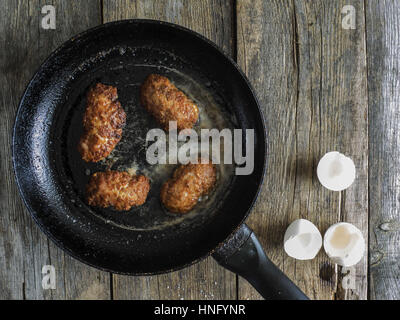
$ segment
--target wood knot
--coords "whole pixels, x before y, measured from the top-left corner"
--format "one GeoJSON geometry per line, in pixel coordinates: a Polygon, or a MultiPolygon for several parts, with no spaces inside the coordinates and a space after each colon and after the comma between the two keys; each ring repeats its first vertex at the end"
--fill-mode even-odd
{"type": "Polygon", "coordinates": [[[321,279],[329,282],[333,282],[334,281],[335,269],[330,263],[325,263],[321,266],[320,270],[319,275],[321,279]]]}
{"type": "Polygon", "coordinates": [[[370,265],[373,266],[378,265],[380,263],[384,256],[385,255],[384,252],[383,252],[379,250],[375,250],[370,253],[370,265]]]}
{"type": "Polygon", "coordinates": [[[379,229],[381,229],[383,231],[387,232],[391,231],[395,231],[399,230],[400,224],[399,222],[395,221],[387,221],[389,222],[385,222],[379,225],[379,229]]]}

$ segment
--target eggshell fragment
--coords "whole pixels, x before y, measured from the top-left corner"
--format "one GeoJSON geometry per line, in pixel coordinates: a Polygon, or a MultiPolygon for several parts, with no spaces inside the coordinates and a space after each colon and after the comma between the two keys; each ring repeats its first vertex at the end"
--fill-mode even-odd
{"type": "Polygon", "coordinates": [[[317,175],[319,180],[323,186],[330,190],[335,191],[341,191],[346,189],[354,182],[355,178],[356,171],[354,163],[352,159],[338,152],[334,151],[325,154],[321,159],[318,164],[317,171],[317,175]]]}
{"type": "Polygon", "coordinates": [[[333,262],[339,265],[347,267],[357,264],[363,257],[365,249],[365,242],[361,231],[352,224],[342,222],[333,225],[329,227],[324,236],[324,250],[333,262]]]}
{"type": "Polygon", "coordinates": [[[322,246],[322,237],[319,231],[315,225],[311,222],[305,219],[299,219],[292,222],[287,229],[284,236],[284,249],[288,255],[296,259],[301,260],[306,260],[313,259],[317,254],[322,246]]]}

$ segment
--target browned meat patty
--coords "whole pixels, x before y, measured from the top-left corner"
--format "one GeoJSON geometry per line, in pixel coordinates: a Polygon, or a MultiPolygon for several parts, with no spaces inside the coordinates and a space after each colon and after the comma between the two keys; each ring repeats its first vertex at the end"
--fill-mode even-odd
{"type": "Polygon", "coordinates": [[[79,142],[78,149],[83,159],[88,162],[97,162],[105,158],[109,155],[121,138],[122,134],[122,129],[126,121],[126,115],[119,101],[117,101],[117,88],[98,83],[89,91],[87,98],[87,107],[83,119],[84,133],[79,142]]]}
{"type": "Polygon", "coordinates": [[[141,86],[141,104],[152,114],[165,130],[168,130],[169,126],[169,121],[177,121],[177,130],[187,129],[192,128],[198,119],[199,113],[197,105],[182,92],[171,83],[169,79],[163,76],[155,74],[150,74],[141,86]]]}
{"type": "Polygon", "coordinates": [[[120,211],[126,210],[130,210],[132,206],[139,206],[145,203],[150,187],[149,179],[143,175],[133,176],[126,172],[112,171],[108,171],[104,172],[97,172],[92,175],[86,188],[88,204],[94,206],[106,208],[111,206],[120,211]]]}
{"type": "Polygon", "coordinates": [[[175,170],[171,179],[165,182],[161,189],[160,198],[165,207],[170,211],[176,213],[185,213],[191,210],[196,204],[199,198],[200,197],[208,193],[214,187],[216,180],[216,172],[215,167],[212,163],[204,164],[199,163],[197,164],[192,164],[182,165],[175,170]]]}

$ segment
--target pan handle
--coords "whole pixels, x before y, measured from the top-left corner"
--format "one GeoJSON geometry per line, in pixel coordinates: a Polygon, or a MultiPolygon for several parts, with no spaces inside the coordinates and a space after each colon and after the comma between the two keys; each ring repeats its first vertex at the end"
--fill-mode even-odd
{"type": "Polygon", "coordinates": [[[213,253],[213,257],[220,265],[237,274],[245,278],[265,299],[272,300],[308,300],[309,298],[287,277],[272,263],[266,255],[261,245],[253,231],[244,223],[229,241],[227,241],[213,253]]]}

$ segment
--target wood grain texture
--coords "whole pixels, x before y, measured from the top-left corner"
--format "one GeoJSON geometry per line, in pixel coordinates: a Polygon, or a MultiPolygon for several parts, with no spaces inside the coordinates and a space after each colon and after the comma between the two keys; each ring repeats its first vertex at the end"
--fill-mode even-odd
{"type": "Polygon", "coordinates": [[[73,35],[103,22],[129,18],[149,18],[173,22],[190,28],[208,37],[237,60],[254,86],[266,116],[269,139],[268,172],[262,192],[248,222],[255,231],[270,258],[313,299],[366,299],[368,286],[370,299],[400,299],[400,261],[399,166],[399,132],[400,75],[399,71],[400,41],[400,2],[391,0],[342,0],[338,1],[264,0],[157,0],[153,1],[107,0],[74,1],[50,0],[4,0],[0,13],[0,213],[0,299],[155,299],[256,299],[261,298],[246,281],[219,267],[211,258],[184,270],[160,276],[134,277],[111,275],[86,266],[65,254],[43,235],[27,212],[17,192],[11,162],[11,136],[15,113],[21,95],[34,72],[53,49],[73,35]],[[366,241],[370,240],[369,265],[370,274],[367,278],[367,256],[349,272],[357,277],[354,290],[343,290],[341,269],[331,263],[322,250],[313,261],[296,261],[287,256],[282,249],[283,235],[287,225],[298,217],[313,221],[323,234],[330,225],[339,221],[352,222],[363,231],[366,241]],[[353,158],[357,169],[357,181],[342,194],[328,191],[319,184],[315,171],[320,157],[330,150],[338,150],[353,158]],[[56,30],[44,30],[40,28],[41,8],[47,4],[55,4],[57,16],[56,30]],[[341,29],[342,6],[352,4],[356,10],[356,30],[341,29]],[[47,264],[55,266],[57,273],[55,290],[43,290],[41,268],[47,264]],[[368,201],[369,205],[369,234],[368,229],[368,201]]]}
{"type": "MultiPolygon", "coordinates": [[[[232,54],[234,50],[233,43],[232,1],[216,0],[209,0],[203,1],[189,0],[128,1],[122,0],[115,1],[105,0],[103,4],[103,12],[104,22],[132,18],[144,18],[161,20],[176,23],[189,28],[202,34],[216,43],[228,54],[232,54]]],[[[178,272],[152,277],[132,277],[113,275],[113,299],[236,299],[236,276],[228,271],[218,266],[213,259],[209,258],[204,261],[178,272]]]]}
{"type": "MultiPolygon", "coordinates": [[[[295,219],[304,218],[313,222],[323,234],[330,225],[339,221],[351,222],[361,229],[367,240],[368,210],[368,148],[366,65],[364,9],[361,1],[258,1],[237,1],[237,49],[238,61],[254,85],[262,106],[265,111],[269,139],[268,170],[261,194],[248,222],[255,231],[271,259],[312,299],[365,299],[367,295],[366,275],[367,271],[366,256],[351,273],[356,276],[356,287],[352,290],[344,290],[341,286],[341,270],[332,264],[322,249],[313,261],[297,261],[287,256],[283,249],[283,236],[286,228],[295,219]],[[316,176],[316,167],[320,159],[327,151],[340,151],[353,159],[357,169],[357,180],[349,189],[341,194],[322,188],[316,176]],[[357,27],[354,31],[341,29],[341,8],[346,4],[353,4],[357,13],[357,27]]],[[[239,299],[252,299],[261,297],[241,278],[239,284],[239,299]]]]}
{"type": "Polygon", "coordinates": [[[75,34],[100,23],[100,1],[19,1],[8,0],[2,2],[2,9],[0,11],[0,85],[0,180],[2,185],[0,192],[0,299],[60,299],[109,298],[110,275],[88,267],[66,255],[44,236],[32,219],[23,205],[16,188],[11,161],[11,137],[15,114],[19,100],[29,80],[42,61],[59,45],[75,34]],[[56,7],[56,30],[45,30],[41,28],[42,6],[50,4],[56,7]],[[42,277],[42,265],[52,264],[56,270],[56,290],[43,290],[41,285],[42,277]]]}
{"type": "Polygon", "coordinates": [[[369,142],[370,156],[369,168],[370,190],[370,225],[369,229],[370,241],[369,267],[370,267],[370,299],[389,299],[400,300],[400,187],[399,183],[400,179],[400,116],[399,112],[400,100],[400,1],[390,1],[366,0],[366,7],[368,67],[368,93],[370,122],[369,126],[370,138],[369,142]]]}

